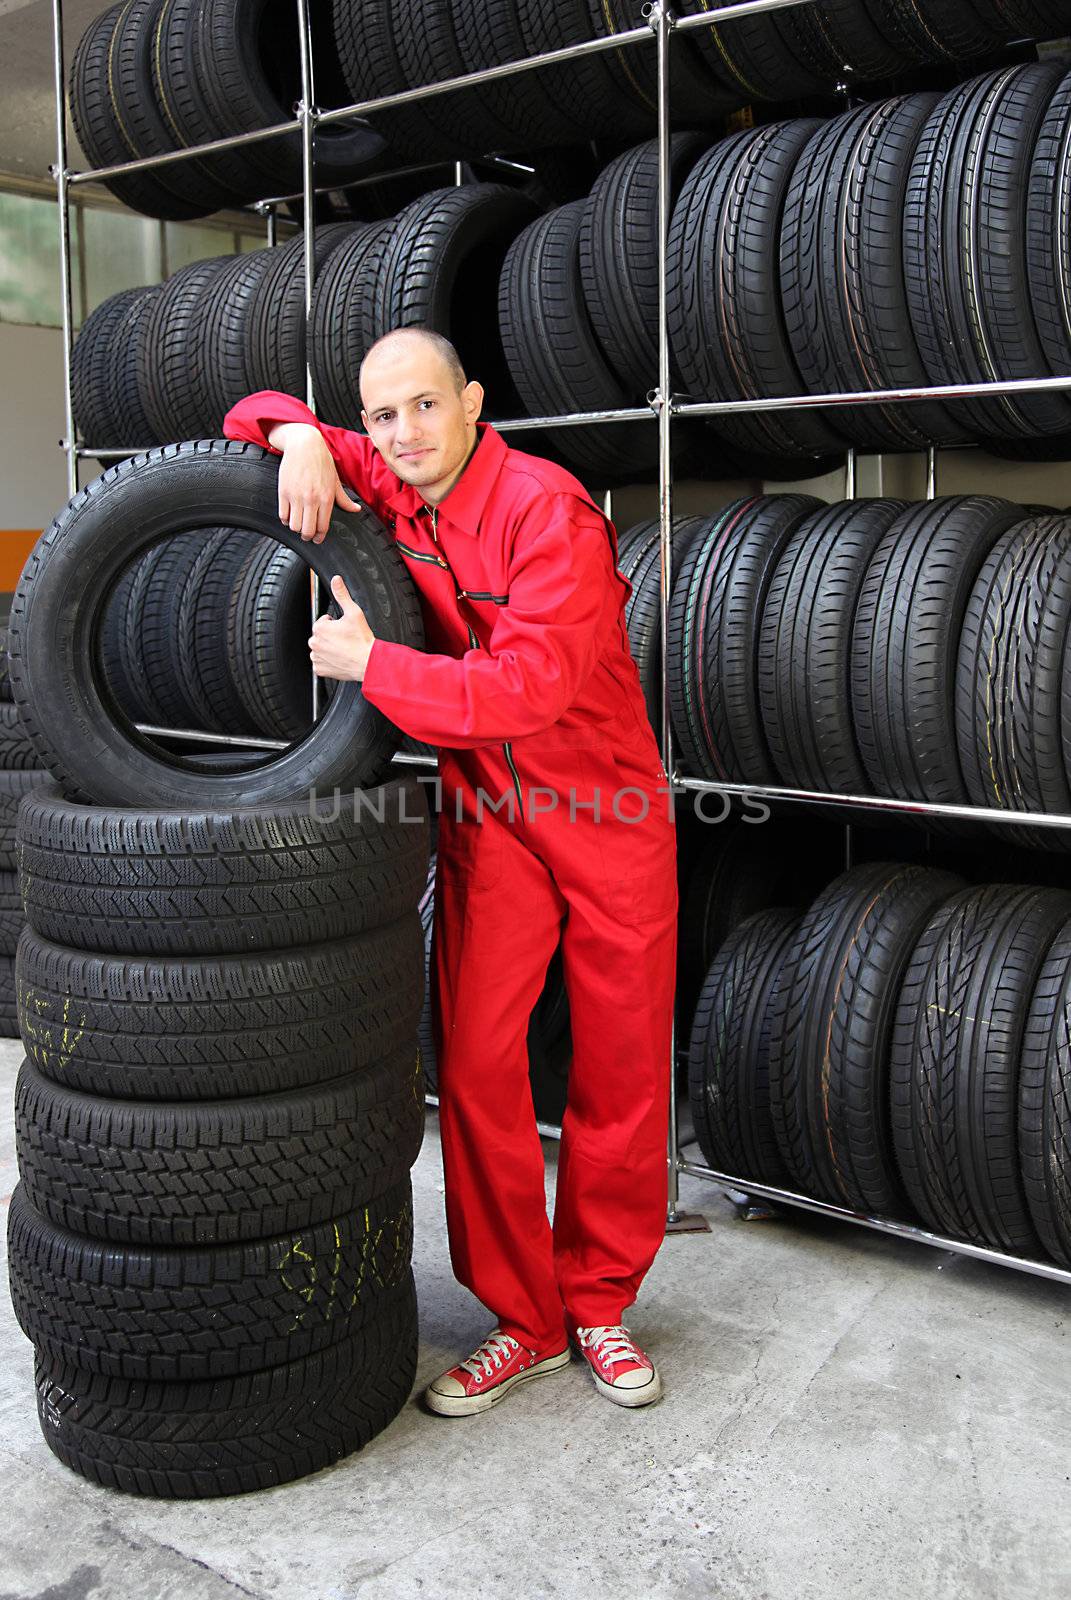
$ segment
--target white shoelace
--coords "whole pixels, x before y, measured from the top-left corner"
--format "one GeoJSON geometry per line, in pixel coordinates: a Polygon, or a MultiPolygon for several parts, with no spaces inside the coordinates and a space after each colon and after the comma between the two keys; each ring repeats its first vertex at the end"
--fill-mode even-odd
{"type": "Polygon", "coordinates": [[[623,1325],[606,1327],[578,1328],[577,1335],[581,1346],[592,1349],[605,1364],[612,1365],[625,1360],[642,1362],[643,1358],[623,1325]]]}
{"type": "Polygon", "coordinates": [[[509,1358],[511,1351],[519,1350],[520,1346],[513,1338],[496,1330],[481,1345],[471,1357],[459,1363],[460,1368],[476,1376],[489,1376],[492,1370],[492,1362],[495,1369],[501,1368],[504,1360],[509,1358]]]}

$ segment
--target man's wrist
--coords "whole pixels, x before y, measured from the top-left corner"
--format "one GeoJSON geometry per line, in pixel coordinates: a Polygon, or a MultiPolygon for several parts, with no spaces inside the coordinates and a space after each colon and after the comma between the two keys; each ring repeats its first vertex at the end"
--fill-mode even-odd
{"type": "Polygon", "coordinates": [[[376,646],[383,642],[377,635],[368,647],[364,660],[364,667],[362,675],[362,684],[372,670],[374,677],[374,664],[378,665],[382,657],[382,652],[376,653],[376,646]]]}
{"type": "Polygon", "coordinates": [[[321,432],[315,425],[301,422],[291,421],[274,424],[267,436],[270,447],[282,451],[300,446],[306,442],[311,443],[313,438],[326,448],[321,432]]]}

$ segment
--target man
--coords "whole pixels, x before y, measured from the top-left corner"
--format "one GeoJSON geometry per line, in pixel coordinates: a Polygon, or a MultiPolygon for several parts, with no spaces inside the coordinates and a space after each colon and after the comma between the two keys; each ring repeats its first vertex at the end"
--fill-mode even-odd
{"type": "Polygon", "coordinates": [[[453,1417],[487,1409],[521,1383],[567,1365],[570,1339],[587,1360],[600,1394],[631,1407],[659,1398],[659,1373],[621,1323],[664,1234],[668,1084],[676,954],[675,833],[667,783],[623,621],[630,584],[617,570],[616,532],[570,472],[512,448],[479,417],[484,391],[466,378],[451,344],[425,329],[390,332],[370,349],[358,375],[366,435],[319,424],[303,402],[268,390],[250,396],[229,411],[224,432],[280,452],[279,515],[304,540],[324,541],[335,505],[356,511],[344,481],[385,521],[421,595],[428,647],[424,652],[376,638],[339,577],[331,585],[343,615],[315,622],[309,648],[317,675],[362,682],[364,695],[405,732],[438,748],[443,795],[436,878],[432,1012],[438,1058],[441,1132],[451,1259],[457,1277],[492,1310],[499,1324],[473,1354],[432,1382],[424,1397],[432,1410],[453,1417]],[[543,1158],[528,1083],[527,1026],[560,937],[574,1051],[562,1133],[553,1232],[546,1213],[543,1158]]]}

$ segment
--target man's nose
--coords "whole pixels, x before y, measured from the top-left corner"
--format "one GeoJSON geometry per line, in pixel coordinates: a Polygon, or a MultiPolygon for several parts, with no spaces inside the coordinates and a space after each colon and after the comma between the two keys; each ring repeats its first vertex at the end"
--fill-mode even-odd
{"type": "Polygon", "coordinates": [[[399,417],[396,433],[396,440],[399,445],[404,446],[419,440],[422,436],[422,425],[421,418],[417,415],[399,417]]]}

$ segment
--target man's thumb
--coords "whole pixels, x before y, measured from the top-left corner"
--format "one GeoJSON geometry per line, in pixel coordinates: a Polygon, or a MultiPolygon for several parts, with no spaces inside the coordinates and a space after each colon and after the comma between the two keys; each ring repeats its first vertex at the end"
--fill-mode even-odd
{"type": "Polygon", "coordinates": [[[337,483],[335,498],[336,504],[341,508],[355,512],[361,512],[362,506],[350,497],[340,479],[337,483]]]}
{"type": "Polygon", "coordinates": [[[357,608],[356,603],[350,595],[341,576],[336,574],[331,580],[331,591],[334,598],[340,606],[345,614],[357,608]]]}

